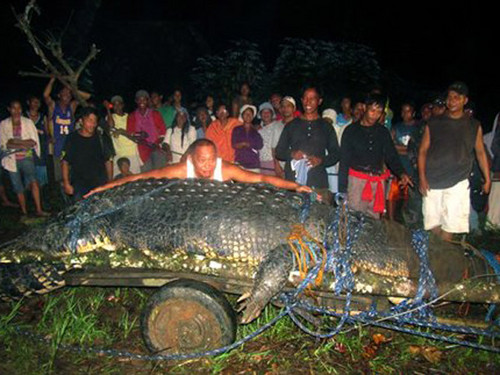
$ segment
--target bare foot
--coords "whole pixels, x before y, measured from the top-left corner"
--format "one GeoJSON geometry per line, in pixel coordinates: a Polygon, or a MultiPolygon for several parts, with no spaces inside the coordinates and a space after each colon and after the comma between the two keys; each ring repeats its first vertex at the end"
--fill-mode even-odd
{"type": "Polygon", "coordinates": [[[48,213],[44,211],[40,211],[36,213],[36,216],[41,217],[46,217],[50,216],[50,213],[48,213]]]}

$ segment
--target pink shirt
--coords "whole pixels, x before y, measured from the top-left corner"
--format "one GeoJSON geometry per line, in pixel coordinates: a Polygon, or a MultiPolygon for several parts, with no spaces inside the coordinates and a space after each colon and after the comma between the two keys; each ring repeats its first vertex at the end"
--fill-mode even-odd
{"type": "MultiPolygon", "coordinates": [[[[149,109],[148,108],[143,116],[137,109],[129,115],[127,121],[127,132],[132,134],[143,131],[147,134],[147,138],[144,140],[153,145],[158,145],[160,142],[160,137],[165,136],[165,124],[159,112],[149,109]]],[[[147,162],[153,149],[147,146],[139,144],[138,147],[140,157],[143,162],[147,162]]]]}
{"type": "MultiPolygon", "coordinates": [[[[13,136],[15,139],[19,139],[22,140],[22,123],[21,126],[14,126],[13,124],[13,136]]],[[[23,151],[16,152],[15,155],[16,160],[21,160],[25,158],[28,154],[29,151],[27,151],[23,150],[23,151]]]]}

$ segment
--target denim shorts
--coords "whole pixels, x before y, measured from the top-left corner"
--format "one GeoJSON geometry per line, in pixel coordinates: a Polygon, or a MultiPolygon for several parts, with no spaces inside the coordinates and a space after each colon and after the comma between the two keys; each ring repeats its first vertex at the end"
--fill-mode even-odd
{"type": "Polygon", "coordinates": [[[27,157],[20,160],[16,160],[17,170],[16,172],[9,171],[10,176],[13,189],[16,194],[22,193],[28,185],[36,180],[36,171],[34,161],[32,157],[27,157]]]}
{"type": "Polygon", "coordinates": [[[48,181],[47,168],[45,165],[36,165],[35,163],[36,177],[40,187],[41,186],[47,185],[48,181]]]}

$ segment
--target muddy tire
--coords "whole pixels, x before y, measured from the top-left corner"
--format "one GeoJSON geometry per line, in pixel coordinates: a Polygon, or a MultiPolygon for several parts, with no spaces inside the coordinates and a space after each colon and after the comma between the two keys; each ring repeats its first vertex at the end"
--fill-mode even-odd
{"type": "Polygon", "coordinates": [[[209,285],[194,280],[176,280],[164,286],[150,298],[142,314],[141,321],[141,328],[144,340],[149,350],[159,354],[203,352],[231,344],[235,340],[237,325],[236,314],[227,300],[221,292],[209,285]]]}

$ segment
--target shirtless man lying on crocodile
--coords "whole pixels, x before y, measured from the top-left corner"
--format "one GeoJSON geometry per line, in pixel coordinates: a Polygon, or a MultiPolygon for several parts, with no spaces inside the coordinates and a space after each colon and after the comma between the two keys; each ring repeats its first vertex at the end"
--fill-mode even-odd
{"type": "Polygon", "coordinates": [[[245,170],[235,165],[218,158],[215,144],[211,141],[206,139],[199,139],[192,144],[187,152],[187,156],[184,161],[161,168],[123,178],[104,185],[93,190],[84,197],[87,197],[92,194],[133,181],[141,179],[156,178],[176,178],[180,179],[191,178],[205,179],[219,181],[226,181],[233,180],[238,182],[253,183],[267,183],[279,188],[295,191],[301,193],[311,193],[312,189],[307,186],[303,186],[291,181],[288,181],[278,177],[260,174],[245,170]]]}

